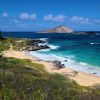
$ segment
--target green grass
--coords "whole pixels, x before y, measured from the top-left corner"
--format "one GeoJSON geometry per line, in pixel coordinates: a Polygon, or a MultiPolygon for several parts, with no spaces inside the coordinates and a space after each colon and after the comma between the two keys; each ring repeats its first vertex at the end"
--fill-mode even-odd
{"type": "Polygon", "coordinates": [[[28,40],[24,39],[16,39],[11,41],[14,41],[12,42],[13,48],[13,50],[19,50],[27,47],[28,45],[28,40]],[[20,41],[20,42],[19,43],[19,41],[20,41]]]}
{"type": "Polygon", "coordinates": [[[0,39],[0,52],[5,51],[3,50],[7,50],[11,47],[8,46],[10,45],[7,39],[0,39]]]}
{"type": "MultiPolygon", "coordinates": [[[[0,100],[100,100],[100,85],[98,85],[91,87],[83,87],[79,85],[74,81],[62,75],[56,74],[50,74],[44,70],[44,66],[42,64],[34,63],[27,59],[23,60],[14,58],[8,58],[1,56],[0,57],[0,100]]],[[[12,42],[14,39],[13,40],[9,39],[2,39],[4,40],[0,40],[1,41],[0,48],[0,52],[10,49],[9,48],[11,41],[15,50],[18,50],[27,45],[27,40],[25,40],[26,42],[24,45],[24,41],[21,45],[16,38],[15,41],[16,42],[12,42]],[[17,48],[15,47],[18,46],[17,48]]]]}
{"type": "Polygon", "coordinates": [[[13,47],[11,48],[14,50],[20,50],[27,47],[28,45],[28,41],[30,40],[23,39],[9,38],[0,38],[0,52],[7,50],[11,49],[10,48],[10,44],[12,44],[13,47]],[[21,41],[21,42],[20,43],[20,41],[21,41]]]}
{"type": "Polygon", "coordinates": [[[99,86],[91,87],[83,87],[79,85],[74,81],[70,79],[69,78],[62,75],[56,74],[51,74],[47,73],[44,69],[44,66],[40,64],[30,62],[29,60],[24,60],[13,58],[7,58],[1,57],[0,60],[0,100],[37,100],[100,100],[95,98],[100,97],[100,88],[99,86]],[[83,99],[84,98],[86,99],[83,99]]]}

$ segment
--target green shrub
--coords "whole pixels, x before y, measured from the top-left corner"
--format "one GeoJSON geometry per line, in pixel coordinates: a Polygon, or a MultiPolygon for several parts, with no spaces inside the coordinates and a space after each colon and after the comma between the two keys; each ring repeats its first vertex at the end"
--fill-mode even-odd
{"type": "Polygon", "coordinates": [[[56,74],[50,74],[45,71],[43,65],[35,63],[33,63],[27,60],[22,60],[14,58],[6,58],[1,56],[0,59],[0,100],[99,100],[100,96],[100,88],[99,84],[97,87],[97,85],[93,87],[83,87],[79,85],[74,81],[62,75],[56,74]]]}
{"type": "Polygon", "coordinates": [[[1,95],[3,100],[13,100],[15,96],[14,90],[6,87],[3,87],[1,91],[1,95]]]}

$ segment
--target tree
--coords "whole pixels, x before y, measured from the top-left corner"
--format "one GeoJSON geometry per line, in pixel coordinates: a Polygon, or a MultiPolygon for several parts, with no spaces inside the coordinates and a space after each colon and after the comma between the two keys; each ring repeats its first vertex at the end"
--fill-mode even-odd
{"type": "Polygon", "coordinates": [[[2,38],[2,32],[0,30],[0,38],[2,38]]]}

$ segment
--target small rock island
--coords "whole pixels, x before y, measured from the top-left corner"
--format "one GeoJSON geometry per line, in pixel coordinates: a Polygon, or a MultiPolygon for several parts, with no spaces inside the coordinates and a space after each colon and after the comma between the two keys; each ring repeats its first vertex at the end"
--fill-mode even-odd
{"type": "Polygon", "coordinates": [[[83,31],[76,32],[72,29],[68,27],[65,25],[61,25],[47,30],[36,32],[39,33],[62,33],[75,34],[85,34],[83,35],[88,34],[93,34],[91,35],[96,34],[96,32],[90,31],[83,32],[83,31]]]}
{"type": "Polygon", "coordinates": [[[73,33],[74,31],[70,28],[64,25],[60,25],[62,26],[58,26],[54,28],[46,30],[39,32],[40,33],[73,33]]]}

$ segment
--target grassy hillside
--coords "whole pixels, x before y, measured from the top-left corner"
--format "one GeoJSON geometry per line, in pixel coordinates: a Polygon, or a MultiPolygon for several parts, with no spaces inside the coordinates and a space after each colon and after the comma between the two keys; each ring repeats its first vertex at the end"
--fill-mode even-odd
{"type": "Polygon", "coordinates": [[[10,48],[10,44],[7,39],[4,39],[0,38],[0,52],[5,51],[3,50],[8,50],[10,48]]]}
{"type": "Polygon", "coordinates": [[[0,52],[4,51],[5,50],[9,50],[11,47],[12,45],[12,49],[15,50],[20,50],[28,46],[28,44],[29,40],[25,39],[19,39],[7,38],[8,39],[4,38],[0,38],[0,52]]]}
{"type": "MultiPolygon", "coordinates": [[[[83,87],[79,85],[74,81],[62,75],[56,74],[51,74],[47,73],[44,69],[44,66],[40,64],[34,63],[28,60],[24,60],[13,58],[7,58],[0,55],[0,100],[100,100],[100,86],[98,85],[91,87],[83,87]]],[[[9,45],[10,45],[9,42],[8,42],[4,40],[1,44],[4,43],[5,45],[0,46],[5,48],[0,50],[6,50],[6,46],[7,44],[7,49],[9,49],[9,45]],[[8,46],[7,43],[9,44],[8,46]]]]}
{"type": "Polygon", "coordinates": [[[44,66],[40,64],[33,63],[28,60],[22,60],[14,58],[5,58],[1,56],[0,59],[0,100],[100,100],[97,98],[100,98],[100,88],[99,86],[93,87],[82,87],[78,85],[75,81],[71,80],[67,77],[57,74],[50,74],[48,73],[44,70],[44,66]]]}

